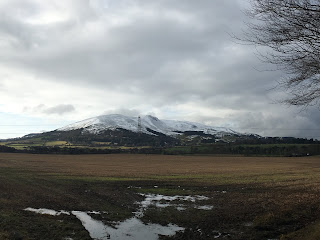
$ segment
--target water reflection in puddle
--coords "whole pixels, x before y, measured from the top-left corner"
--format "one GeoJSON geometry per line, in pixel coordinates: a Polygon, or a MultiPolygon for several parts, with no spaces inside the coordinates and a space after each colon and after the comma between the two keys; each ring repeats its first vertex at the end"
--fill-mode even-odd
{"type": "MultiPolygon", "coordinates": [[[[139,239],[158,240],[159,235],[172,236],[176,234],[176,232],[185,230],[183,228],[173,224],[168,224],[166,227],[159,224],[145,224],[139,219],[143,217],[144,213],[149,206],[163,207],[174,206],[180,211],[182,211],[186,209],[185,205],[181,204],[174,204],[170,202],[174,201],[177,202],[186,201],[194,203],[195,201],[208,200],[208,198],[204,196],[167,196],[156,194],[140,194],[145,197],[145,201],[136,203],[140,206],[137,212],[135,212],[135,216],[122,222],[115,222],[112,224],[114,227],[109,226],[100,221],[94,219],[88,214],[100,214],[100,212],[93,211],[89,212],[75,211],[68,212],[62,210],[58,211],[42,208],[41,209],[29,208],[24,209],[24,210],[42,214],[56,215],[57,216],[62,214],[73,215],[79,219],[84,227],[89,233],[91,238],[95,240],[103,240],[107,239],[120,240],[141,240],[139,239]],[[160,203],[160,201],[164,202],[166,203],[160,203]]],[[[205,210],[210,210],[213,206],[194,206],[194,208],[205,210]]]]}
{"type": "Polygon", "coordinates": [[[41,208],[39,209],[31,208],[30,207],[25,209],[24,210],[33,212],[41,214],[44,214],[56,216],[63,214],[70,215],[70,213],[66,211],[63,210],[57,211],[49,209],[41,208]]]}
{"type": "Polygon", "coordinates": [[[167,236],[172,236],[178,231],[182,231],[185,229],[172,224],[166,226],[162,226],[158,224],[144,224],[141,220],[136,217],[131,218],[117,224],[114,228],[105,225],[101,222],[93,219],[85,212],[73,211],[72,213],[81,221],[83,225],[90,234],[91,238],[98,240],[110,239],[125,240],[134,240],[147,239],[154,240],[158,239],[159,234],[167,236]]]}
{"type": "MultiPolygon", "coordinates": [[[[190,202],[194,203],[198,201],[208,200],[209,198],[205,196],[200,195],[192,196],[186,195],[188,196],[175,195],[177,196],[167,196],[159,194],[139,194],[145,197],[145,200],[140,203],[143,210],[150,206],[154,206],[158,208],[173,207],[180,211],[183,211],[187,209],[187,207],[185,204],[181,204],[181,202],[190,202]]],[[[193,207],[200,210],[212,210],[214,206],[208,205],[203,205],[205,206],[197,205],[193,204],[193,207]]]]}
{"type": "Polygon", "coordinates": [[[209,205],[205,205],[201,206],[195,206],[196,209],[203,210],[212,210],[213,208],[213,206],[209,205]]]}
{"type": "MultiPolygon", "coordinates": [[[[114,228],[106,225],[105,226],[103,222],[93,219],[87,212],[75,211],[70,212],[79,219],[84,227],[89,233],[90,237],[95,240],[103,240],[107,239],[120,240],[139,240],[144,239],[157,240],[159,235],[172,236],[176,234],[176,232],[185,230],[183,228],[173,224],[168,224],[167,226],[163,226],[158,224],[145,224],[137,217],[133,217],[122,222],[117,222],[114,228]]],[[[27,208],[23,210],[34,212],[41,214],[58,215],[62,214],[66,214],[70,215],[70,213],[65,211],[57,211],[49,209],[41,209],[27,208]]]]}
{"type": "Polygon", "coordinates": [[[76,216],[82,223],[82,224],[89,233],[91,238],[94,239],[99,240],[110,239],[110,235],[107,230],[107,226],[106,226],[101,222],[93,219],[88,213],[79,211],[72,211],[72,214],[76,216]]]}
{"type": "Polygon", "coordinates": [[[170,224],[167,226],[162,226],[158,224],[144,224],[141,220],[136,217],[131,218],[117,224],[114,228],[104,225],[102,222],[95,220],[85,212],[73,211],[72,210],[72,214],[76,216],[82,223],[82,224],[89,233],[91,238],[97,240],[112,239],[127,240],[131,239],[135,240],[146,239],[154,240],[158,239],[159,234],[167,236],[172,236],[178,231],[182,231],[185,229],[172,224],[170,224]]]}

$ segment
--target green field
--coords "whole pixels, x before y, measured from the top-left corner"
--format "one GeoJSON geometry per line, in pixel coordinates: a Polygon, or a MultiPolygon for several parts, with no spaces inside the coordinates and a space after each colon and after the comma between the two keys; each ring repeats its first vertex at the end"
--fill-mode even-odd
{"type": "Polygon", "coordinates": [[[65,141],[45,141],[40,138],[35,138],[28,140],[24,140],[6,141],[0,142],[0,145],[5,146],[12,147],[19,150],[23,150],[33,146],[44,146],[51,147],[56,146],[63,147],[70,146],[71,144],[65,141]]]}

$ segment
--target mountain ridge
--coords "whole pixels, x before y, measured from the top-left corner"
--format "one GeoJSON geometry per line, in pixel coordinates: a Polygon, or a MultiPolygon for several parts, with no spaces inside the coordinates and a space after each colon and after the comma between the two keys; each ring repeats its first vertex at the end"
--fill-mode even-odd
{"type": "MultiPolygon", "coordinates": [[[[146,115],[141,117],[141,133],[152,135],[157,135],[153,132],[157,132],[169,136],[173,136],[173,137],[182,133],[191,131],[198,132],[202,132],[206,134],[218,136],[229,134],[241,135],[241,134],[228,128],[208,126],[200,123],[186,121],[168,120],[161,120],[151,115],[146,115]]],[[[68,131],[82,129],[88,133],[94,134],[98,134],[103,131],[108,130],[122,129],[130,131],[137,133],[139,132],[138,121],[138,117],[131,117],[119,114],[110,114],[108,115],[102,115],[95,117],[86,119],[66,126],[61,128],[56,129],[56,131],[68,131]]]]}

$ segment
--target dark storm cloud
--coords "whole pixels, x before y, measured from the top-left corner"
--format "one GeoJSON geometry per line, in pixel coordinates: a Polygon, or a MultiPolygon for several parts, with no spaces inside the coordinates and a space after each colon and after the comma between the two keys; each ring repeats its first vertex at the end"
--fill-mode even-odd
{"type": "Polygon", "coordinates": [[[279,108],[280,109],[273,109],[272,115],[269,111],[261,111],[251,112],[229,116],[229,119],[234,122],[236,119],[237,124],[236,128],[243,131],[250,132],[254,132],[259,134],[263,136],[288,136],[314,138],[320,139],[320,129],[317,120],[319,114],[319,110],[315,109],[310,109],[308,113],[307,112],[303,113],[299,111],[293,109],[285,111],[279,108]],[[311,114],[316,114],[317,117],[313,118],[311,114]]]}
{"type": "MultiPolygon", "coordinates": [[[[224,54],[223,48],[228,45],[229,37],[227,31],[239,21],[229,17],[239,15],[239,10],[237,2],[231,1],[217,4],[213,1],[203,1],[200,8],[194,1],[174,2],[161,1],[153,4],[143,1],[136,1],[136,7],[149,9],[150,14],[133,16],[131,21],[122,25],[109,28],[108,18],[110,13],[91,15],[84,14],[80,11],[74,16],[64,22],[54,25],[34,25],[10,18],[9,16],[1,21],[1,25],[6,27],[11,36],[22,45],[18,48],[13,46],[12,55],[8,57],[12,63],[24,66],[43,75],[55,76],[57,80],[72,82],[84,85],[90,85],[121,89],[130,84],[142,92],[147,92],[156,88],[159,96],[171,95],[166,90],[176,88],[182,90],[170,93],[178,97],[186,94],[185,90],[191,92],[195,90],[194,94],[199,95],[203,94],[202,89],[194,89],[193,83],[194,79],[183,75],[177,76],[186,69],[180,66],[187,61],[195,61],[201,68],[220,67],[221,63],[220,57],[224,54]],[[95,25],[101,26],[98,30],[91,37],[91,32],[95,25]],[[80,19],[81,25],[76,24],[75,18],[80,19]],[[20,54],[14,54],[18,50],[20,54]],[[227,9],[229,14],[224,13],[227,9]]],[[[207,81],[216,81],[210,77],[211,71],[203,72],[206,81],[200,79],[200,84],[207,84],[207,81]]],[[[95,11],[88,5],[88,10],[95,11]]],[[[197,74],[196,68],[193,73],[197,74]]]]}

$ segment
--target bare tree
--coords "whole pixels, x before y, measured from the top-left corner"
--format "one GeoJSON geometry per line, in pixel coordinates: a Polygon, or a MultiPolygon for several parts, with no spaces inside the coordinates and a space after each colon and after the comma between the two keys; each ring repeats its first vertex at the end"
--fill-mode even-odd
{"type": "Polygon", "coordinates": [[[280,81],[280,86],[290,93],[290,97],[282,101],[291,105],[307,106],[311,104],[319,105],[320,95],[320,0],[251,0],[251,9],[246,12],[253,21],[248,24],[248,29],[245,33],[244,41],[259,46],[268,47],[269,51],[266,53],[261,53],[262,59],[267,62],[275,65],[286,73],[286,77],[280,81]]]}

